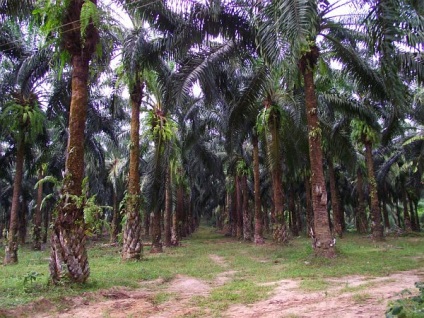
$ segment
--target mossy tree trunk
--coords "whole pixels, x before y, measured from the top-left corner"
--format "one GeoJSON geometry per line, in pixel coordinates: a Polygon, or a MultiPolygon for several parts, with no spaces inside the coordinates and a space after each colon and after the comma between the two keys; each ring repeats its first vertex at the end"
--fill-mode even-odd
{"type": "MultiPolygon", "coordinates": [[[[89,85],[89,63],[99,41],[99,34],[94,24],[90,22],[85,31],[83,40],[81,33],[81,9],[86,0],[71,0],[66,10],[62,28],[62,39],[64,48],[70,53],[72,68],[71,96],[69,122],[69,135],[67,149],[67,159],[65,165],[65,173],[62,190],[62,195],[57,207],[57,215],[51,237],[50,273],[51,279],[54,283],[58,283],[65,275],[72,282],[83,283],[88,279],[90,272],[85,244],[86,240],[82,196],[82,184],[84,173],[84,155],[85,125],[87,112],[89,85]]],[[[96,6],[98,0],[90,0],[96,6]]]]}
{"type": "Polygon", "coordinates": [[[74,55],[72,59],[73,72],[72,73],[72,92],[69,122],[69,137],[68,141],[66,167],[62,195],[57,207],[57,216],[55,220],[51,240],[50,272],[51,278],[54,283],[58,283],[66,276],[73,282],[85,282],[89,276],[90,271],[88,261],[85,245],[86,238],[84,221],[83,206],[82,202],[78,202],[82,194],[82,184],[84,172],[84,135],[88,96],[89,59],[81,55],[74,55]]]}

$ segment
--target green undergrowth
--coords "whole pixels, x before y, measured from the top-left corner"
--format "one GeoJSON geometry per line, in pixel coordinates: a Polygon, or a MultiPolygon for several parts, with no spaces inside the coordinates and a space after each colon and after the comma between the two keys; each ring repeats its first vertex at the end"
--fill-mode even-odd
{"type": "MultiPolygon", "coordinates": [[[[65,297],[117,286],[136,288],[143,282],[161,278],[164,286],[178,274],[192,277],[207,281],[213,287],[208,295],[194,298],[193,304],[202,310],[217,312],[235,303],[253,303],[270,295],[274,286],[267,283],[290,278],[301,279],[300,287],[306,291],[326,290],[326,278],[350,275],[385,276],[394,272],[415,269],[424,267],[424,241],[424,237],[420,235],[401,237],[388,237],[385,242],[376,243],[365,237],[350,233],[337,241],[338,256],[333,259],[314,258],[309,238],[293,238],[288,245],[283,246],[272,244],[268,239],[265,245],[259,246],[225,237],[211,228],[202,227],[189,238],[184,240],[182,246],[177,248],[166,248],[164,254],[149,254],[149,248],[145,248],[143,260],[136,262],[124,262],[120,260],[119,248],[98,241],[90,243],[88,249],[91,272],[89,281],[83,285],[52,286],[48,284],[48,266],[49,250],[38,252],[32,251],[29,244],[19,248],[19,264],[0,267],[0,308],[5,309],[33,301],[42,297],[58,303],[65,297]],[[217,275],[227,271],[233,271],[231,278],[223,285],[214,285],[217,275]],[[219,257],[220,263],[213,260],[219,257]]],[[[161,303],[173,297],[154,284],[159,294],[154,302],[161,303]]]]}
{"type": "Polygon", "coordinates": [[[401,298],[391,303],[389,308],[386,314],[386,318],[420,318],[424,317],[424,282],[416,282],[415,286],[419,291],[419,295],[411,296],[412,292],[408,289],[401,292],[401,298]]]}

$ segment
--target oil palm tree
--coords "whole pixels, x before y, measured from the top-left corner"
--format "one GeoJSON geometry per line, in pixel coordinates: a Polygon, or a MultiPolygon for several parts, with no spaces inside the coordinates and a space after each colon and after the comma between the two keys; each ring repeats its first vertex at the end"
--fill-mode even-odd
{"type": "MultiPolygon", "coordinates": [[[[319,255],[332,258],[335,254],[334,244],[327,214],[327,195],[323,170],[322,133],[318,118],[319,109],[317,99],[314,77],[317,71],[317,64],[321,56],[320,48],[332,53],[333,57],[345,65],[345,69],[358,81],[370,87],[375,95],[382,96],[388,91],[376,73],[355,50],[355,45],[362,40],[359,33],[355,33],[344,27],[343,22],[334,17],[334,10],[344,4],[321,1],[270,1],[259,13],[257,23],[259,27],[258,38],[260,49],[270,63],[284,59],[290,60],[290,65],[295,66],[303,81],[308,130],[309,152],[311,171],[312,198],[314,214],[314,252],[319,255]],[[318,36],[322,37],[322,41],[317,41],[318,36]],[[351,34],[355,34],[355,39],[351,34]]],[[[350,22],[356,23],[354,18],[361,15],[351,15],[350,22]]],[[[292,68],[292,73],[297,70],[292,68]]]]}
{"type": "Polygon", "coordinates": [[[73,282],[86,282],[90,272],[85,245],[86,238],[84,222],[83,206],[79,203],[82,192],[82,184],[84,173],[84,135],[88,101],[89,85],[89,64],[99,41],[99,34],[96,25],[99,19],[96,0],[90,1],[73,0],[65,4],[61,3],[53,4],[49,2],[44,3],[46,12],[41,11],[50,26],[60,26],[55,30],[60,31],[61,49],[68,54],[72,69],[72,76],[69,124],[69,134],[65,167],[65,174],[63,182],[62,195],[57,207],[57,216],[54,222],[54,228],[51,238],[50,275],[53,282],[58,283],[66,276],[73,282]]]}
{"type": "Polygon", "coordinates": [[[13,193],[10,217],[8,237],[5,254],[4,264],[18,263],[17,249],[18,250],[17,234],[18,224],[18,212],[20,204],[19,200],[21,192],[21,188],[24,170],[24,158],[26,145],[34,140],[37,135],[42,131],[43,127],[44,115],[41,110],[36,95],[32,94],[28,95],[24,95],[20,92],[16,92],[1,114],[1,120],[4,126],[8,128],[15,141],[16,149],[16,161],[15,174],[13,184],[13,193]]]}

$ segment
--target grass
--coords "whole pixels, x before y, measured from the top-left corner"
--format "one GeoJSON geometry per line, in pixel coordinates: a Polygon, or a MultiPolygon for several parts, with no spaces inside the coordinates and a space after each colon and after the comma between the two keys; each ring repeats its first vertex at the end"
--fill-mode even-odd
{"type": "Polygon", "coordinates": [[[314,291],[322,291],[326,290],[329,286],[329,283],[326,281],[322,279],[318,279],[314,280],[306,279],[308,280],[302,280],[300,283],[300,287],[301,289],[309,292],[314,291]]]}
{"type": "MultiPolygon", "coordinates": [[[[337,242],[338,256],[331,260],[313,257],[309,238],[295,238],[286,246],[270,244],[259,246],[224,237],[210,228],[201,227],[192,237],[184,241],[182,247],[165,249],[165,253],[151,255],[145,248],[145,259],[138,262],[121,262],[118,248],[99,243],[91,244],[88,249],[91,274],[89,281],[85,285],[57,286],[48,285],[48,265],[49,251],[36,252],[31,250],[29,245],[21,246],[19,252],[19,261],[18,265],[2,266],[0,273],[0,308],[8,308],[34,301],[41,296],[58,303],[65,297],[117,286],[138,287],[140,282],[161,278],[167,282],[178,274],[194,277],[212,283],[218,274],[230,270],[236,272],[230,281],[223,285],[213,288],[209,296],[193,298],[193,305],[199,307],[201,312],[208,311],[216,313],[235,303],[253,303],[268,296],[274,287],[262,284],[289,278],[302,279],[301,288],[307,291],[327,290],[326,278],[350,275],[384,276],[394,272],[415,269],[424,267],[424,259],[415,256],[424,254],[424,236],[418,235],[411,237],[388,237],[384,243],[374,243],[368,238],[354,234],[348,234],[337,242]],[[224,258],[226,266],[218,264],[209,258],[210,253],[224,258]],[[34,276],[34,281],[27,278],[34,276]],[[28,281],[23,284],[26,276],[28,281]]],[[[175,295],[159,292],[153,302],[159,304],[164,303],[175,295]]],[[[2,258],[3,247],[0,252],[2,258]]]]}
{"type": "Polygon", "coordinates": [[[352,298],[354,301],[354,302],[358,304],[368,302],[366,301],[372,297],[370,294],[366,293],[357,293],[352,296],[352,298]]]}

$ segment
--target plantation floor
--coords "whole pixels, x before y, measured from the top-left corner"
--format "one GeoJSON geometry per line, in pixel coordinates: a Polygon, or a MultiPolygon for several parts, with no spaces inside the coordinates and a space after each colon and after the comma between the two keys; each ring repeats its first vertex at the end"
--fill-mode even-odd
{"type": "Polygon", "coordinates": [[[212,289],[229,281],[232,275],[231,271],[221,273],[212,284],[198,279],[184,276],[178,276],[170,282],[159,280],[141,284],[140,288],[133,290],[122,288],[114,288],[64,299],[66,306],[65,310],[45,299],[41,299],[33,303],[9,311],[4,315],[12,317],[37,317],[50,318],[57,317],[66,318],[143,317],[167,318],[182,317],[267,317],[271,318],[280,317],[332,317],[336,318],[347,317],[383,317],[389,301],[399,298],[401,293],[411,289],[415,282],[424,280],[424,271],[413,270],[390,275],[386,277],[373,278],[361,276],[350,276],[326,279],[328,285],[321,291],[306,291],[299,287],[300,280],[284,280],[267,284],[273,287],[266,299],[250,304],[234,304],[222,312],[217,312],[196,306],[196,298],[209,296],[212,289]],[[165,299],[158,303],[161,294],[165,299]]]}
{"type": "Polygon", "coordinates": [[[260,247],[237,241],[204,229],[200,233],[185,241],[183,247],[165,250],[162,255],[146,255],[149,261],[115,266],[110,273],[95,274],[97,266],[103,266],[102,271],[107,270],[108,265],[117,263],[118,255],[108,263],[104,263],[104,258],[111,253],[113,249],[103,248],[92,253],[92,280],[114,280],[112,272],[120,269],[127,277],[140,268],[152,274],[154,267],[158,270],[157,275],[143,277],[130,286],[124,283],[116,283],[107,288],[92,288],[68,295],[62,291],[60,298],[54,298],[49,290],[45,296],[39,296],[26,304],[0,309],[0,317],[41,317],[45,318],[142,317],[168,318],[181,317],[333,317],[383,317],[389,302],[410,293],[416,293],[414,282],[424,281],[423,237],[387,238],[387,242],[376,244],[364,237],[354,236],[343,239],[337,258],[330,261],[311,257],[307,239],[294,239],[289,246],[283,247],[268,243],[260,247]],[[96,266],[96,256],[103,261],[96,266]]]}

